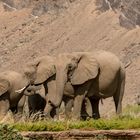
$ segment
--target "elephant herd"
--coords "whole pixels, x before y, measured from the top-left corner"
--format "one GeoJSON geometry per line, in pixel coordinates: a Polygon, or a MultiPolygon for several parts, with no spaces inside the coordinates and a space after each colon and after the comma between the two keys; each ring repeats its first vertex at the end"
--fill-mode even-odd
{"type": "Polygon", "coordinates": [[[2,72],[0,74],[0,117],[3,118],[7,113],[10,109],[14,113],[23,111],[23,107],[25,103],[25,98],[28,98],[28,102],[29,112],[35,113],[35,111],[41,110],[46,118],[54,118],[59,116],[59,109],[62,102],[64,102],[65,114],[66,118],[77,120],[84,118],[84,114],[88,114],[88,118],[89,117],[97,119],[100,118],[99,107],[99,101],[103,98],[113,97],[117,114],[120,114],[122,110],[122,101],[124,93],[125,81],[125,70],[122,64],[117,56],[110,52],[99,50],[101,51],[87,52],[82,52],[62,53],[55,56],[45,55],[47,56],[40,57],[25,65],[23,72],[19,73],[11,70],[2,72]],[[89,106],[91,110],[89,112],[89,106]]]}

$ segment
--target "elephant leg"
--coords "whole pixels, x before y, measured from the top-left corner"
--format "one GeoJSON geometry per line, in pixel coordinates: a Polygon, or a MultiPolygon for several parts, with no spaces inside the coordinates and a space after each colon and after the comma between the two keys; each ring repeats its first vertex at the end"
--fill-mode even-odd
{"type": "Polygon", "coordinates": [[[97,119],[101,118],[100,117],[99,110],[99,103],[100,99],[98,97],[97,99],[92,97],[89,98],[89,99],[91,103],[92,107],[92,118],[97,119]]]}
{"type": "Polygon", "coordinates": [[[72,100],[74,99],[66,96],[63,97],[63,98],[65,109],[65,115],[66,119],[70,119],[71,117],[72,109],[74,100],[72,100]]]}
{"type": "Polygon", "coordinates": [[[18,111],[17,108],[17,104],[15,107],[11,107],[10,109],[15,115],[18,111]]]}
{"type": "Polygon", "coordinates": [[[30,95],[32,96],[27,96],[27,105],[29,112],[29,116],[30,116],[34,113],[35,113],[37,103],[36,105],[36,101],[34,97],[36,95],[30,95]]]}
{"type": "Polygon", "coordinates": [[[82,107],[83,101],[88,91],[88,87],[87,89],[88,86],[84,84],[82,85],[84,86],[80,86],[76,91],[75,95],[76,95],[74,99],[73,116],[72,114],[72,116],[74,120],[79,120],[81,117],[82,107]]]}
{"type": "Polygon", "coordinates": [[[47,83],[47,88],[48,94],[46,96],[46,105],[44,109],[45,116],[49,118],[51,118],[51,111],[54,112],[52,111],[54,107],[55,108],[51,102],[52,98],[56,98],[53,96],[53,93],[57,92],[56,91],[56,85],[55,80],[52,80],[47,83]]]}
{"type": "Polygon", "coordinates": [[[0,99],[0,120],[4,118],[9,110],[10,106],[9,100],[7,99],[2,99],[4,98],[0,99]]]}
{"type": "Polygon", "coordinates": [[[81,113],[83,101],[85,98],[85,97],[87,94],[92,82],[92,80],[90,80],[88,81],[83,84],[76,87],[75,88],[75,96],[74,101],[73,114],[73,118],[77,120],[80,119],[81,115],[81,113]]]}
{"type": "Polygon", "coordinates": [[[83,100],[84,100],[85,96],[84,94],[80,95],[77,95],[74,100],[74,105],[72,118],[75,120],[80,120],[81,116],[81,112],[83,100]]]}
{"type": "Polygon", "coordinates": [[[23,109],[25,104],[26,96],[24,94],[21,99],[19,101],[17,107],[18,113],[22,114],[23,113],[23,109]]]}
{"type": "Polygon", "coordinates": [[[122,112],[122,101],[124,93],[125,83],[125,73],[122,69],[120,72],[120,75],[118,85],[117,90],[113,97],[114,99],[116,111],[116,114],[121,114],[122,112]]]}
{"type": "Polygon", "coordinates": [[[81,112],[81,116],[83,120],[87,120],[86,119],[88,115],[86,111],[86,102],[87,101],[83,100],[81,112]]]}
{"type": "Polygon", "coordinates": [[[57,107],[53,107],[53,108],[50,113],[50,116],[56,120],[60,119],[59,118],[59,107],[55,108],[57,107]]]}
{"type": "Polygon", "coordinates": [[[52,111],[54,107],[49,103],[47,101],[46,107],[45,105],[44,113],[46,118],[52,118],[51,115],[51,111],[52,111]]]}
{"type": "Polygon", "coordinates": [[[85,120],[92,117],[92,106],[90,101],[89,98],[86,97],[83,102],[82,107],[81,116],[83,120],[85,120]]]}

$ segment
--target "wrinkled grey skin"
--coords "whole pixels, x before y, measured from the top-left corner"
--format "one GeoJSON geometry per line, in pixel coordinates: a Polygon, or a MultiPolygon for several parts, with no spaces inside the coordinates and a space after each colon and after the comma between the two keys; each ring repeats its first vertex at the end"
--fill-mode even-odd
{"type": "Polygon", "coordinates": [[[56,63],[56,91],[58,92],[54,92],[54,97],[56,97],[55,99],[51,99],[49,102],[56,107],[60,105],[64,92],[65,84],[69,81],[70,81],[74,89],[74,101],[73,118],[76,119],[80,119],[80,114],[83,101],[85,97],[89,98],[91,102],[93,110],[93,118],[98,118],[100,117],[99,110],[99,100],[102,98],[107,98],[113,96],[117,114],[120,114],[122,110],[122,100],[124,92],[125,80],[125,71],[119,59],[113,54],[109,52],[102,51],[98,51],[96,52],[79,52],[63,54],[58,55],[56,63]]]}
{"type": "MultiPolygon", "coordinates": [[[[23,74],[17,73],[19,72],[11,71],[0,72],[0,117],[3,118],[7,113],[10,108],[12,111],[13,112],[17,112],[22,113],[23,108],[25,100],[25,97],[22,96],[27,93],[27,90],[30,90],[30,80],[23,74]]],[[[32,87],[32,90],[36,90],[36,89],[32,87]]]]}
{"type": "MultiPolygon", "coordinates": [[[[44,110],[44,112],[48,118],[54,117],[58,115],[59,107],[59,105],[57,108],[50,104],[49,100],[53,98],[55,98],[52,93],[56,92],[56,88],[55,73],[56,73],[55,68],[55,57],[50,56],[46,55],[47,56],[40,57],[36,59],[32,62],[31,62],[26,66],[24,71],[26,75],[32,79],[33,79],[32,82],[35,86],[39,85],[43,85],[45,89],[45,98],[46,104],[44,110]],[[56,109],[58,110],[54,111],[52,111],[56,109]],[[54,113],[52,112],[56,112],[56,114],[54,113]]],[[[32,99],[36,97],[33,96],[29,98],[32,99]]],[[[67,99],[65,99],[67,105],[67,99]]],[[[69,107],[70,109],[67,110],[71,110],[71,108],[72,107],[69,107]]],[[[35,100],[37,99],[33,99],[35,100]]]]}
{"type": "MultiPolygon", "coordinates": [[[[56,107],[52,104],[49,101],[56,98],[54,95],[54,94],[56,91],[56,84],[55,75],[56,71],[55,68],[56,58],[51,56],[46,55],[46,56],[41,57],[36,59],[32,62],[31,62],[26,66],[24,71],[26,75],[32,79],[33,79],[32,82],[35,86],[43,84],[45,89],[45,95],[46,105],[44,109],[44,113],[45,113],[47,117],[52,118],[50,117],[54,117],[58,118],[58,114],[60,105],[56,107]],[[55,110],[56,108],[56,111],[51,111],[54,110],[55,110]],[[54,113],[55,112],[57,113],[54,113]],[[54,115],[51,115],[52,114],[54,115]]],[[[65,106],[65,113],[67,118],[71,118],[68,116],[70,115],[73,104],[74,90],[71,84],[67,83],[64,90],[64,96],[61,101],[61,103],[63,99],[65,106]]],[[[33,96],[29,98],[36,98],[33,96]]]]}
{"type": "MultiPolygon", "coordinates": [[[[36,91],[35,92],[33,95],[29,96],[28,97],[28,103],[29,111],[30,113],[34,113],[38,112],[38,111],[42,113],[43,112],[46,105],[46,97],[47,99],[49,95],[50,96],[51,96],[51,92],[50,91],[50,95],[47,92],[47,97],[46,96],[45,89],[43,85],[39,85],[40,89],[36,91]]],[[[64,95],[62,100],[64,103],[65,115],[66,119],[70,119],[71,118],[74,98],[73,97],[74,93],[73,93],[74,91],[72,85],[68,82],[65,87],[64,91],[64,95]]],[[[89,99],[86,98],[84,101],[84,103],[82,107],[82,110],[81,115],[84,120],[88,119],[87,118],[87,117],[91,117],[92,115],[92,111],[91,106],[89,99]]],[[[50,112],[50,116],[56,119],[59,119],[59,108],[52,108],[52,111],[50,112]]],[[[30,93],[28,94],[30,95],[30,93]]]]}
{"type": "MultiPolygon", "coordinates": [[[[74,105],[74,93],[75,95],[74,87],[70,84],[72,83],[68,82],[65,84],[64,91],[63,99],[65,107],[65,111],[66,119],[71,119],[72,115],[72,109],[74,105]]],[[[86,120],[87,118],[92,117],[92,109],[90,101],[88,98],[85,98],[82,104],[82,106],[81,115],[80,115],[82,119],[86,120]]]]}
{"type": "MultiPolygon", "coordinates": [[[[34,86],[43,85],[45,89],[45,98],[46,104],[44,110],[45,113],[47,109],[48,110],[49,110],[48,116],[50,116],[51,112],[52,108],[51,110],[52,106],[50,105],[51,106],[46,105],[48,104],[48,96],[46,95],[51,95],[52,92],[55,92],[56,87],[55,84],[55,66],[54,68],[55,61],[55,57],[53,57],[46,55],[47,56],[40,57],[36,59],[32,62],[31,62],[25,66],[24,72],[27,77],[31,77],[29,78],[33,80],[31,81],[34,86]]],[[[49,97],[50,99],[50,96],[49,97]]]]}

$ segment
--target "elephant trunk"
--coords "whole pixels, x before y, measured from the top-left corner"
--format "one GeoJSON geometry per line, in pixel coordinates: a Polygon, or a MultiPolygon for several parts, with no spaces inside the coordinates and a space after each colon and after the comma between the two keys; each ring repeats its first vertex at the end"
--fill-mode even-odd
{"type": "Polygon", "coordinates": [[[40,90],[41,88],[41,86],[30,85],[26,90],[25,88],[24,95],[29,96],[30,96],[36,93],[36,91],[40,90]]]}
{"type": "Polygon", "coordinates": [[[61,71],[63,70],[57,70],[56,77],[56,92],[54,97],[54,101],[50,102],[56,107],[59,107],[62,101],[64,89],[65,84],[67,80],[67,73],[63,72],[61,71]]]}

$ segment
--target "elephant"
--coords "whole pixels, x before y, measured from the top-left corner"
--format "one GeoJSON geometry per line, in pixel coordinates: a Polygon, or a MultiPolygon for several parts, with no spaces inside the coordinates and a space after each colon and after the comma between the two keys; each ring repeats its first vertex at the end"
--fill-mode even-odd
{"type": "MultiPolygon", "coordinates": [[[[47,99],[56,98],[52,96],[55,91],[56,93],[56,85],[55,76],[56,72],[55,67],[56,58],[52,56],[46,55],[45,56],[39,57],[34,60],[31,62],[30,62],[25,66],[24,71],[25,75],[32,75],[33,83],[35,86],[42,85],[44,86],[45,90],[45,98],[46,104],[44,109],[44,113],[46,113],[48,118],[55,117],[56,114],[57,118],[58,118],[59,107],[57,107],[57,110],[55,110],[56,108],[49,103],[47,99]],[[35,74],[34,72],[35,70],[35,74]],[[55,111],[53,111],[54,109],[55,111]],[[54,113],[55,112],[57,113],[54,113]],[[54,115],[51,115],[52,114],[54,115]]],[[[72,105],[72,100],[71,95],[68,99],[67,96],[63,98],[63,100],[65,104],[65,108],[67,116],[68,116],[71,111],[72,105]]],[[[66,93],[67,92],[73,92],[73,90],[68,84],[66,93]]],[[[35,98],[33,94],[32,96],[28,97],[33,101],[31,102],[35,102],[30,98],[35,98]]]]}
{"type": "Polygon", "coordinates": [[[121,62],[117,56],[111,52],[100,50],[101,51],[87,52],[79,52],[67,53],[59,54],[57,57],[55,65],[56,71],[56,92],[53,92],[53,97],[56,97],[54,98],[50,98],[48,102],[54,107],[58,107],[61,103],[64,93],[64,89],[67,82],[70,82],[73,87],[74,91],[74,102],[73,115],[73,119],[80,119],[80,114],[83,101],[85,97],[89,98],[92,105],[93,114],[92,117],[95,118],[100,118],[99,109],[99,100],[103,98],[113,97],[115,105],[116,110],[116,114],[121,114],[122,110],[122,101],[124,93],[125,83],[125,70],[121,62]]]}
{"type": "MultiPolygon", "coordinates": [[[[44,110],[47,103],[48,98],[48,94],[52,94],[47,92],[45,92],[45,88],[43,84],[39,85],[36,85],[40,87],[40,90],[38,87],[38,90],[34,91],[33,90],[34,94],[30,95],[30,93],[29,93],[30,97],[29,95],[27,101],[29,111],[29,115],[38,113],[39,111],[39,115],[40,113],[43,118],[44,116],[44,110]]],[[[59,108],[52,108],[52,110],[51,110],[49,118],[51,118],[58,119],[59,117],[59,108]]],[[[73,107],[71,106],[65,108],[69,110],[65,112],[67,112],[73,107]]],[[[64,102],[66,101],[67,103],[67,99],[65,99],[64,102]]],[[[28,91],[30,92],[32,91],[28,91]]],[[[70,103],[69,104],[70,106],[70,103]]]]}
{"type": "MultiPolygon", "coordinates": [[[[56,92],[56,78],[55,80],[56,74],[56,70],[55,65],[56,61],[56,57],[51,56],[47,55],[45,56],[39,57],[34,60],[31,62],[30,62],[25,66],[24,70],[25,76],[26,74],[28,78],[29,76],[27,75],[34,76],[30,79],[34,79],[32,82],[32,84],[36,86],[41,85],[43,85],[45,89],[45,96],[46,104],[44,110],[44,114],[46,114],[46,117],[51,118],[58,118],[58,114],[60,105],[56,107],[51,104],[50,100],[55,99],[54,93],[56,92]]],[[[64,101],[65,106],[65,110],[66,118],[71,118],[68,116],[70,116],[73,105],[74,90],[72,85],[70,85],[72,84],[68,82],[65,84],[64,95],[61,102],[64,101]]],[[[29,97],[30,98],[34,97],[35,99],[34,95],[29,97]]],[[[33,99],[32,101],[34,102],[33,99]]]]}
{"type": "MultiPolygon", "coordinates": [[[[43,85],[45,89],[45,99],[46,103],[45,106],[44,111],[46,110],[50,110],[50,114],[47,116],[53,117],[55,117],[53,116],[55,115],[51,116],[51,112],[52,108],[51,110],[52,107],[48,108],[47,103],[48,105],[47,99],[50,98],[50,93],[55,92],[55,72],[56,74],[55,69],[55,57],[47,55],[45,56],[39,57],[34,60],[26,65],[24,69],[24,74],[28,76],[26,77],[31,77],[32,81],[32,84],[35,86],[43,85]],[[49,98],[48,96],[49,94],[49,98]]],[[[31,96],[30,98],[32,98],[31,96]]]]}
{"type": "MultiPolygon", "coordinates": [[[[30,88],[30,78],[28,77],[23,73],[23,74],[21,73],[9,70],[10,71],[5,71],[0,73],[0,117],[1,119],[6,115],[9,110],[9,108],[12,112],[17,113],[17,112],[22,113],[25,100],[25,96],[23,95],[29,95],[28,92],[29,89],[29,92],[32,88],[32,91],[39,90],[35,87],[33,85],[31,89],[30,88]]],[[[30,96],[32,94],[34,93],[30,92],[30,96]]]]}
{"type": "Polygon", "coordinates": [[[29,96],[28,97],[28,103],[29,111],[30,113],[34,113],[39,112],[37,111],[43,112],[44,109],[46,104],[45,89],[43,85],[40,85],[40,89],[36,91],[34,91],[35,93],[29,96]]]}

